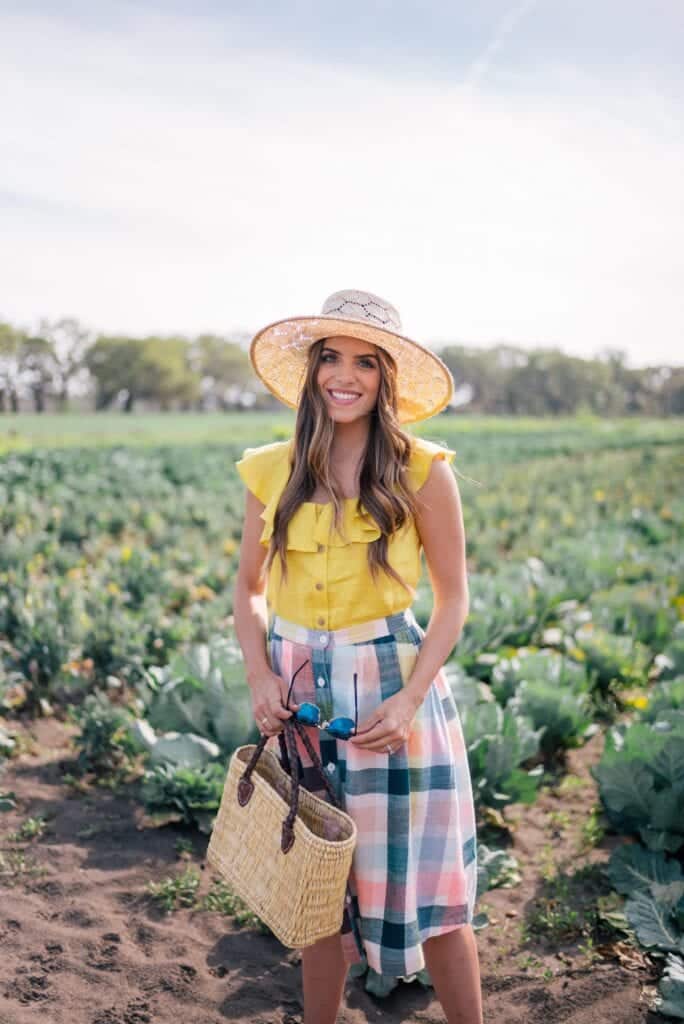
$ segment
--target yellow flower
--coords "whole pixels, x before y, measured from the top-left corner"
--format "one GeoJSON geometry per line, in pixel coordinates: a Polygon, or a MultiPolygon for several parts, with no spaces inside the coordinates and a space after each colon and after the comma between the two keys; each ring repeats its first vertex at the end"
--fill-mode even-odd
{"type": "Polygon", "coordinates": [[[644,696],[634,698],[631,702],[634,707],[641,710],[645,709],[649,703],[649,698],[644,696]]]}
{"type": "Polygon", "coordinates": [[[673,599],[673,603],[676,610],[680,619],[684,619],[684,595],[678,595],[673,599]]]}
{"type": "Polygon", "coordinates": [[[235,553],[237,546],[237,542],[230,538],[224,541],[223,546],[223,553],[229,556],[235,553]]]}
{"type": "Polygon", "coordinates": [[[108,593],[115,595],[121,593],[120,588],[116,582],[110,581],[107,585],[106,589],[108,593]]]}
{"type": "Polygon", "coordinates": [[[586,655],[584,651],[580,648],[576,646],[572,646],[568,652],[575,660],[582,661],[586,660],[586,655]]]}
{"type": "Polygon", "coordinates": [[[132,557],[133,552],[132,548],[128,546],[124,546],[121,550],[121,556],[120,554],[121,561],[126,562],[132,557]]]}
{"type": "Polygon", "coordinates": [[[606,497],[605,493],[602,489],[598,489],[594,491],[594,497],[595,501],[600,502],[604,502],[606,497]]]}

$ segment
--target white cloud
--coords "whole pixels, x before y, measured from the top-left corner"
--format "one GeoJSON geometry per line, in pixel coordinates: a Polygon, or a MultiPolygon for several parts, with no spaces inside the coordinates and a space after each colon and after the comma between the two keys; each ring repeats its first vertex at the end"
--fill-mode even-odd
{"type": "Polygon", "coordinates": [[[570,68],[548,68],[554,94],[510,93],[503,96],[465,86],[376,76],[355,68],[302,63],[277,52],[237,52],[204,21],[140,18],[123,34],[80,30],[43,17],[5,18],[0,93],[5,96],[0,177],[2,315],[17,320],[72,314],[101,329],[112,331],[254,329],[280,316],[317,310],[327,294],[342,287],[369,288],[399,306],[407,333],[436,341],[546,343],[586,355],[608,345],[626,348],[635,364],[678,359],[684,321],[681,190],[684,156],[674,111],[646,85],[627,99],[570,68]]]}

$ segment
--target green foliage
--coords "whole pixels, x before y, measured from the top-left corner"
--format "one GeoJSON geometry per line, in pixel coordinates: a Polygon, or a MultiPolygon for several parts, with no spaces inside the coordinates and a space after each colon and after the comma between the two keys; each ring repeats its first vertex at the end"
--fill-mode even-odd
{"type": "Polygon", "coordinates": [[[543,728],[540,744],[542,753],[548,758],[562,749],[581,745],[586,734],[592,723],[592,717],[589,698],[585,693],[574,693],[569,690],[559,690],[554,683],[523,680],[519,684],[515,694],[508,702],[507,706],[515,715],[527,717],[536,728],[543,728]]]}
{"type": "Polygon", "coordinates": [[[594,593],[588,602],[593,622],[610,633],[629,636],[655,650],[661,650],[666,643],[677,621],[676,608],[670,603],[673,590],[663,583],[644,583],[628,584],[621,583],[594,593]]]}
{"type": "Polygon", "coordinates": [[[72,626],[74,601],[72,595],[63,593],[57,585],[47,584],[26,598],[21,604],[16,603],[13,613],[14,624],[9,665],[19,671],[27,682],[27,704],[34,707],[41,701],[49,698],[51,681],[55,678],[70,652],[69,637],[72,626]]]}
{"type": "Polygon", "coordinates": [[[152,899],[156,902],[168,913],[178,909],[194,906],[200,882],[199,872],[194,867],[189,866],[177,877],[168,877],[157,883],[153,882],[148,883],[146,890],[152,899]]]}
{"type": "Polygon", "coordinates": [[[680,864],[660,851],[645,850],[635,844],[617,847],[613,852],[608,869],[610,880],[617,891],[628,897],[625,904],[625,915],[641,945],[650,948],[684,953],[684,876],[680,864]]]}
{"type": "Polygon", "coordinates": [[[494,650],[502,644],[521,645],[528,643],[545,621],[559,593],[559,583],[548,572],[540,559],[530,558],[525,564],[504,564],[495,575],[471,574],[469,579],[470,601],[469,615],[458,646],[458,658],[471,672],[479,652],[494,650]]]}
{"type": "Polygon", "coordinates": [[[73,717],[80,726],[80,732],[74,741],[78,749],[78,766],[83,771],[110,773],[125,767],[137,749],[130,735],[130,726],[134,717],[128,708],[112,703],[105,694],[98,692],[87,696],[81,706],[73,709],[73,717]]]}
{"type": "Polygon", "coordinates": [[[588,691],[589,683],[584,665],[577,662],[568,657],[548,649],[535,651],[519,650],[514,655],[498,660],[491,673],[491,688],[497,700],[503,705],[515,694],[521,682],[534,683],[547,683],[553,686],[557,691],[562,689],[577,694],[588,691]]]}
{"type": "Polygon", "coordinates": [[[644,710],[639,713],[642,721],[652,723],[661,717],[661,713],[673,710],[684,712],[684,675],[675,678],[665,679],[656,683],[651,689],[648,695],[648,702],[644,710]]]}
{"type": "Polygon", "coordinates": [[[270,930],[257,915],[252,912],[240,898],[235,895],[229,887],[222,880],[215,880],[201,902],[201,909],[220,913],[233,918],[237,924],[250,926],[270,935],[270,930]]]}
{"type": "Polygon", "coordinates": [[[662,712],[657,721],[615,726],[608,732],[601,762],[589,770],[599,785],[599,793],[611,825],[619,832],[638,835],[650,850],[676,853],[684,844],[684,818],[681,813],[684,802],[684,715],[677,716],[677,712],[662,712]]]}
{"type": "Polygon", "coordinates": [[[532,803],[536,798],[543,773],[542,765],[525,771],[521,766],[538,755],[543,728],[535,730],[529,720],[493,702],[484,702],[461,710],[461,718],[467,750],[475,800],[490,807],[500,808],[515,802],[532,803]]]}
{"type": "Polygon", "coordinates": [[[240,745],[255,740],[258,736],[251,711],[251,702],[244,676],[244,667],[238,646],[224,637],[214,637],[209,644],[194,645],[189,651],[175,655],[166,667],[151,667],[139,691],[146,707],[146,717],[153,728],[165,731],[189,732],[204,737],[217,744],[226,755],[240,745]]]}
{"type": "Polygon", "coordinates": [[[656,1008],[659,1013],[678,1019],[684,1019],[684,958],[670,952],[666,958],[665,970],[659,984],[659,995],[656,1000],[656,1008]]]}
{"type": "Polygon", "coordinates": [[[521,876],[517,859],[508,851],[501,849],[491,849],[479,841],[477,851],[477,900],[488,890],[499,887],[508,888],[517,885],[521,882],[521,876]]]}
{"type": "Polygon", "coordinates": [[[684,620],[677,623],[670,640],[663,652],[660,662],[662,669],[660,676],[661,679],[671,679],[680,676],[684,676],[684,620]]]}
{"type": "Polygon", "coordinates": [[[613,686],[624,686],[645,683],[652,653],[642,644],[628,636],[617,636],[591,624],[587,624],[578,630],[575,637],[577,646],[584,654],[588,671],[592,674],[600,691],[605,692],[613,686]]]}
{"type": "Polygon", "coordinates": [[[143,801],[153,823],[161,825],[171,822],[178,822],[198,827],[202,832],[210,833],[214,818],[219,806],[225,780],[226,766],[216,761],[199,768],[191,768],[163,763],[155,766],[145,774],[141,793],[143,801]]]}

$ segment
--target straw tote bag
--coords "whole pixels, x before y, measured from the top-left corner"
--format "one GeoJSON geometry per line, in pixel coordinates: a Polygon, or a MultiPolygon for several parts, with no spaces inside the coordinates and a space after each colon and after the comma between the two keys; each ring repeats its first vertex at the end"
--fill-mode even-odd
{"type": "Polygon", "coordinates": [[[257,744],[241,746],[234,751],[206,855],[207,863],[215,868],[232,889],[287,947],[302,948],[341,930],[346,886],[357,836],[355,823],[342,809],[309,738],[300,722],[286,719],[280,741],[284,761],[291,771],[289,776],[271,750],[264,750],[268,737],[263,736],[257,744]],[[295,734],[299,733],[334,805],[324,801],[301,786],[295,734]]]}

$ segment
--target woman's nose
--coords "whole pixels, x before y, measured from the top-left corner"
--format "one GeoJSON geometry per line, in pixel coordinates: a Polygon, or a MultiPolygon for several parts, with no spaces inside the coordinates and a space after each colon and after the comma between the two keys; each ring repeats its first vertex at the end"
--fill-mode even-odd
{"type": "Polygon", "coordinates": [[[334,379],[339,383],[351,383],[356,381],[356,375],[354,367],[350,366],[351,367],[337,367],[337,372],[334,379]]]}

